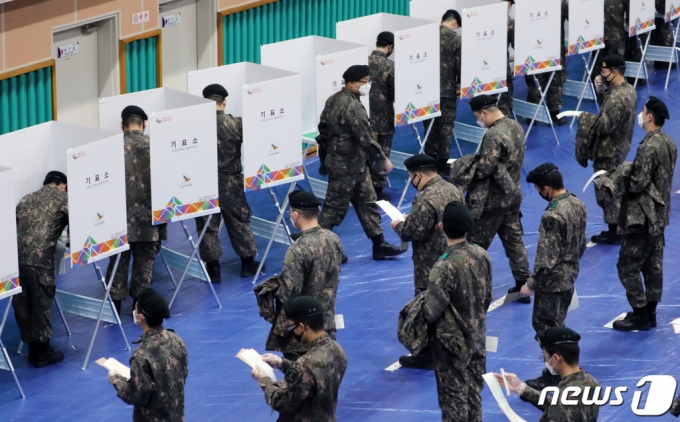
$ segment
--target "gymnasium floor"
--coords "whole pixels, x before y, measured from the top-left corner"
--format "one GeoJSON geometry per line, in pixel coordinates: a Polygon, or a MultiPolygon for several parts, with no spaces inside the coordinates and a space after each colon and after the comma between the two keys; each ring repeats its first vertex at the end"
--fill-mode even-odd
{"type": "MultiPolygon", "coordinates": [[[[411,252],[392,261],[372,261],[370,241],[365,237],[352,208],[345,221],[337,230],[350,261],[343,266],[336,310],[344,316],[346,328],[338,332],[338,340],[347,353],[349,364],[339,394],[337,413],[338,421],[436,421],[440,419],[434,373],[402,368],[390,373],[384,370],[406,352],[396,338],[397,314],[413,295],[411,252]]],[[[190,365],[186,393],[186,421],[255,421],[274,420],[247,366],[234,357],[241,347],[263,350],[270,324],[259,317],[250,279],[238,278],[240,264],[223,230],[222,284],[214,285],[224,307],[218,309],[206,285],[193,279],[185,283],[165,327],[174,329],[187,343],[190,365]]],[[[677,195],[673,196],[671,225],[666,232],[664,301],[658,307],[659,328],[639,333],[619,333],[602,326],[629,308],[615,266],[618,254],[617,246],[596,246],[586,249],[576,287],[581,307],[568,315],[566,324],[581,334],[581,365],[605,386],[628,386],[623,406],[601,408],[600,421],[628,421],[637,419],[630,409],[637,380],[649,374],[680,375],[679,346],[669,322],[680,316],[680,290],[677,271],[680,225],[677,195]]],[[[25,354],[17,355],[18,331],[11,312],[3,337],[27,397],[21,400],[10,373],[0,370],[0,421],[130,421],[132,409],[116,397],[114,388],[107,383],[107,372],[93,361],[100,357],[113,357],[125,363],[129,358],[117,326],[101,327],[88,369],[80,370],[95,322],[67,314],[73,335],[68,338],[57,314],[53,314],[54,346],[66,352],[65,362],[41,370],[29,367],[25,354]]],[[[543,367],[530,321],[532,306],[511,304],[488,314],[487,335],[499,337],[498,353],[487,354],[487,370],[514,372],[524,379],[537,377],[543,367]]],[[[522,180],[527,172],[543,162],[554,161],[565,176],[565,185],[585,202],[589,214],[587,231],[588,237],[604,229],[601,209],[596,205],[592,187],[584,194],[581,189],[593,170],[581,168],[573,158],[575,129],[564,126],[557,129],[561,145],[557,146],[548,125],[535,127],[528,142],[522,180]]],[[[531,186],[523,182],[525,242],[532,263],[536,249],[538,224],[546,204],[531,186]]],[[[664,128],[674,140],[680,139],[680,83],[674,70],[669,90],[663,92],[664,71],[653,76],[652,93],[667,102],[672,118],[664,128]]],[[[58,279],[58,288],[100,298],[102,291],[91,267],[72,269],[58,279]]],[[[489,251],[493,262],[494,298],[500,298],[514,282],[500,242],[495,240],[489,251]]],[[[247,194],[255,215],[274,219],[273,207],[266,191],[247,194]]],[[[485,421],[505,421],[487,387],[482,393],[485,421]]],[[[417,148],[410,127],[398,130],[394,149],[411,153],[417,148]]],[[[539,420],[540,411],[512,396],[508,403],[527,421],[539,420]]],[[[173,286],[159,260],[156,266],[154,287],[170,298],[173,286]]],[[[170,225],[169,247],[188,253],[188,247],[178,222],[170,225]]],[[[267,260],[267,275],[278,272],[286,247],[275,243],[267,260]]],[[[131,300],[123,304],[123,325],[131,342],[141,333],[131,320],[131,300]]],[[[475,124],[466,101],[459,102],[458,122],[475,124]]],[[[394,188],[404,187],[405,172],[395,171],[390,178],[394,188]]],[[[631,161],[644,132],[636,126],[633,146],[628,157],[631,161]]],[[[525,98],[527,88],[520,77],[516,81],[516,98],[525,98]]],[[[398,242],[385,216],[382,221],[388,241],[398,242]]],[[[639,87],[638,113],[648,97],[647,87],[639,87]]],[[[570,58],[570,78],[578,79],[579,65],[570,58]]],[[[574,109],[576,100],[567,96],[563,110],[574,109]]],[[[405,204],[410,204],[415,192],[411,187],[405,204]]],[[[464,144],[464,154],[473,151],[473,144],[464,144]]],[[[680,170],[675,177],[674,192],[678,189],[680,170]]],[[[388,190],[396,204],[397,189],[388,190]]],[[[261,254],[267,241],[258,239],[261,254]]],[[[591,102],[586,102],[585,110],[595,109],[591,102]]],[[[285,187],[276,190],[282,198],[285,187]]],[[[657,420],[672,420],[667,414],[657,420]]],[[[0,302],[1,311],[8,301],[0,302]]]]}

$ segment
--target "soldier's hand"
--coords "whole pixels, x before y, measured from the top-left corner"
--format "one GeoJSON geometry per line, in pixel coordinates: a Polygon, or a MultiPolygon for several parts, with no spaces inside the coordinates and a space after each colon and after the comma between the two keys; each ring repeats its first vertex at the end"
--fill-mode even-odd
{"type": "Polygon", "coordinates": [[[115,376],[120,374],[115,370],[110,370],[108,374],[108,379],[109,383],[113,385],[115,382],[115,376]]]}
{"type": "Polygon", "coordinates": [[[262,360],[273,368],[278,369],[276,368],[281,368],[282,364],[282,358],[276,355],[268,353],[261,355],[262,360]]]}
{"type": "Polygon", "coordinates": [[[505,381],[503,380],[503,375],[496,373],[494,373],[494,376],[497,380],[503,387],[505,382],[506,382],[510,391],[521,395],[526,387],[526,384],[521,381],[515,374],[509,373],[505,373],[505,381]]]}
{"type": "Polygon", "coordinates": [[[520,292],[522,295],[526,296],[530,296],[534,293],[533,292],[528,286],[528,284],[524,284],[521,289],[520,292]]]}
{"type": "Polygon", "coordinates": [[[392,171],[394,167],[390,160],[388,159],[386,159],[384,163],[384,170],[386,174],[391,172],[392,171]]]}
{"type": "Polygon", "coordinates": [[[260,366],[255,366],[252,370],[251,372],[251,376],[257,381],[258,381],[263,378],[268,377],[264,369],[263,370],[260,366]]]}
{"type": "Polygon", "coordinates": [[[396,227],[398,224],[402,222],[402,220],[395,220],[391,222],[391,228],[395,231],[396,231],[396,227]]]}
{"type": "Polygon", "coordinates": [[[596,90],[598,93],[603,91],[604,89],[604,84],[602,80],[601,76],[596,76],[594,80],[596,90]]]}

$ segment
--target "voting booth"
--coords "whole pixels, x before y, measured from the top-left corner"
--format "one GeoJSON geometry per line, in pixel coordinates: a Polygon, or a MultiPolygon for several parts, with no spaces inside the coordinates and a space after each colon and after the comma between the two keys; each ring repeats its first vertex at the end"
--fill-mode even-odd
{"type": "MultiPolygon", "coordinates": [[[[680,64],[680,57],[678,53],[678,35],[680,26],[676,21],[680,14],[680,7],[675,7],[674,3],[677,4],[678,0],[666,0],[664,4],[664,8],[662,13],[664,21],[670,24],[670,28],[673,35],[673,42],[671,46],[660,46],[648,45],[645,58],[657,62],[661,62],[668,63],[668,67],[664,89],[667,90],[673,64],[680,64]]],[[[646,68],[645,72],[639,77],[644,78],[646,74],[646,68]]],[[[680,79],[680,70],[677,71],[679,81],[680,79]]],[[[651,90],[648,83],[647,89],[651,94],[651,90]]],[[[657,11],[656,18],[662,16],[657,11]]]]}
{"type": "MultiPolygon", "coordinates": [[[[317,127],[320,116],[325,106],[326,100],[333,94],[341,90],[344,86],[343,74],[351,65],[368,65],[369,50],[363,45],[317,36],[309,36],[261,46],[261,64],[299,74],[300,80],[305,82],[301,87],[301,132],[305,150],[305,157],[311,147],[316,145],[317,127]]],[[[309,172],[305,170],[312,190],[321,199],[325,198],[328,183],[322,180],[309,177],[309,172]]],[[[361,99],[368,113],[369,107],[367,96],[361,99]]],[[[305,168],[308,164],[304,161],[305,168]]]]}
{"type": "MultiPolygon", "coordinates": [[[[656,12],[655,3],[647,0],[629,0],[629,8],[627,16],[629,37],[636,37],[638,46],[642,49],[642,56],[640,62],[626,62],[626,77],[632,77],[636,79],[632,87],[636,88],[638,80],[642,77],[648,80],[648,76],[645,64],[646,56],[651,36],[646,37],[644,46],[642,45],[639,36],[652,31],[656,28],[654,20],[656,12]]],[[[650,93],[649,83],[647,86],[650,93]]]]}
{"type": "MultiPolygon", "coordinates": [[[[440,104],[440,63],[439,22],[384,13],[380,13],[337,23],[336,36],[339,40],[347,41],[365,45],[372,52],[375,48],[377,35],[385,30],[394,33],[394,49],[393,58],[395,65],[395,127],[411,125],[422,153],[432,125],[428,125],[423,139],[414,125],[415,123],[432,119],[441,115],[440,104]]],[[[412,155],[392,150],[390,158],[396,168],[406,170],[403,161],[412,155]]],[[[407,182],[400,201],[400,206],[410,183],[407,182]]]]}
{"type": "Polygon", "coordinates": [[[229,93],[225,113],[242,118],[244,186],[246,192],[263,189],[268,190],[279,215],[275,223],[256,217],[251,217],[251,227],[254,234],[269,238],[269,243],[261,261],[264,262],[273,241],[291,245],[290,232],[283,218],[287,205],[287,194],[281,207],[272,187],[290,183],[289,192],[293,190],[297,182],[305,177],[301,152],[302,141],[300,135],[302,131],[301,124],[304,110],[301,98],[301,75],[289,71],[247,62],[190,72],[188,76],[188,92],[200,97],[204,88],[211,84],[218,83],[225,87],[229,93]]]}
{"type": "Polygon", "coordinates": [[[106,129],[116,129],[120,131],[122,110],[129,105],[141,106],[149,118],[145,131],[150,140],[151,200],[154,226],[180,221],[192,250],[188,257],[164,247],[161,251],[161,257],[175,286],[175,291],[169,305],[173,304],[187,275],[207,281],[217,304],[221,305],[208,276],[198,250],[208,223],[195,241],[190,234],[185,221],[199,217],[218,218],[219,208],[217,172],[217,139],[214,101],[166,88],[160,88],[100,99],[99,106],[100,127],[106,129]],[[179,282],[175,281],[172,268],[183,272],[179,282]]]}
{"type": "MultiPolygon", "coordinates": [[[[52,121],[0,136],[0,146],[5,152],[0,159],[0,166],[14,166],[14,206],[24,196],[40,189],[46,173],[52,170],[58,170],[68,174],[69,226],[71,250],[68,256],[71,268],[92,264],[97,278],[102,283],[105,293],[102,299],[87,297],[57,289],[55,303],[69,335],[70,331],[63,316],[64,312],[73,314],[97,321],[83,365],[85,369],[94,344],[99,326],[102,321],[118,325],[128,350],[129,344],[109,294],[112,280],[106,280],[97,262],[116,255],[116,263],[120,253],[128,250],[123,147],[123,137],[120,131],[103,130],[52,121]]],[[[54,264],[59,265],[64,256],[64,244],[60,243],[54,264]]]]}
{"type": "Polygon", "coordinates": [[[17,242],[17,234],[15,208],[15,200],[14,171],[7,167],[0,167],[0,184],[4,187],[0,191],[0,235],[4,239],[3,246],[3,252],[0,256],[0,303],[6,302],[6,307],[2,315],[0,322],[0,370],[6,370],[12,373],[15,382],[22,398],[25,396],[9,356],[2,340],[2,333],[6,323],[13,296],[22,292],[19,276],[17,242]]]}

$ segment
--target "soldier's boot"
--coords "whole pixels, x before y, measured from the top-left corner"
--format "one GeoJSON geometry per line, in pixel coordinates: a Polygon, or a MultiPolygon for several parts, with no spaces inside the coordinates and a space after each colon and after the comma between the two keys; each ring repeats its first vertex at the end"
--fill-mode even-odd
{"type": "Polygon", "coordinates": [[[595,235],[590,238],[593,243],[602,244],[619,245],[622,243],[622,239],[621,235],[617,234],[617,225],[613,224],[609,224],[608,230],[602,231],[599,235],[595,235]]]}
{"type": "Polygon", "coordinates": [[[451,175],[451,167],[448,163],[449,158],[447,157],[445,158],[438,158],[437,167],[437,171],[440,176],[445,179],[450,179],[451,175]]]}
{"type": "MultiPolygon", "coordinates": [[[[526,284],[526,281],[517,281],[516,279],[516,286],[512,288],[508,289],[508,294],[517,293],[521,291],[521,287],[525,284],[526,284]]],[[[531,297],[529,296],[524,296],[517,300],[517,302],[524,304],[530,304],[531,302],[531,297]]]]}
{"type": "Polygon", "coordinates": [[[396,256],[405,253],[408,249],[408,247],[405,248],[387,243],[384,238],[382,234],[372,237],[373,247],[373,260],[383,260],[387,257],[396,256]]]}
{"type": "Polygon", "coordinates": [[[378,200],[384,200],[389,202],[390,201],[390,197],[387,193],[383,192],[383,188],[381,187],[374,187],[377,197],[378,200]]]}
{"type": "Polygon", "coordinates": [[[210,279],[211,283],[221,283],[221,273],[220,264],[218,260],[208,261],[204,264],[206,264],[206,270],[210,279]]]}
{"type": "Polygon", "coordinates": [[[646,308],[647,313],[650,324],[650,327],[653,328],[657,327],[657,314],[656,310],[658,303],[653,301],[648,301],[646,308]]]}
{"type": "Polygon", "coordinates": [[[60,351],[54,349],[50,346],[49,342],[40,342],[36,343],[38,347],[33,364],[36,368],[42,368],[54,364],[58,363],[64,360],[64,354],[60,351]]]}
{"type": "Polygon", "coordinates": [[[27,344],[28,348],[28,362],[32,365],[35,361],[39,346],[39,342],[30,342],[27,344]]]}
{"type": "Polygon", "coordinates": [[[120,300],[112,300],[114,306],[119,316],[121,315],[122,301],[120,300]]]}
{"type": "Polygon", "coordinates": [[[628,313],[624,319],[613,323],[613,329],[620,331],[645,331],[650,329],[650,322],[646,307],[639,308],[633,308],[633,313],[628,313]]]}
{"type": "Polygon", "coordinates": [[[540,392],[546,387],[550,387],[557,386],[561,380],[560,375],[552,375],[547,369],[543,369],[542,375],[535,379],[526,380],[525,383],[530,387],[540,392]]]}
{"type": "MultiPolygon", "coordinates": [[[[260,262],[254,260],[254,257],[249,257],[245,258],[241,258],[242,262],[241,272],[240,273],[241,277],[250,277],[255,276],[258,269],[260,262]]],[[[262,265],[261,271],[264,272],[265,270],[265,265],[262,265]]]]}
{"type": "Polygon", "coordinates": [[[348,261],[348,257],[343,253],[342,257],[341,264],[346,264],[348,261]]]}
{"type": "Polygon", "coordinates": [[[429,343],[421,351],[418,355],[407,355],[399,357],[399,362],[402,367],[413,369],[434,370],[434,361],[433,350],[429,343]]]}
{"type": "Polygon", "coordinates": [[[554,126],[560,126],[564,125],[568,123],[567,119],[565,117],[559,118],[556,116],[560,113],[559,109],[558,111],[550,111],[551,120],[552,120],[554,126]]]}

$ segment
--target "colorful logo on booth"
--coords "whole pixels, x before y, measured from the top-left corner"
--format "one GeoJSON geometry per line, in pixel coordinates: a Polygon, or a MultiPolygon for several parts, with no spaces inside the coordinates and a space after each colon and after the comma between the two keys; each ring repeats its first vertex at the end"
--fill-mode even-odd
{"type": "Polygon", "coordinates": [[[184,183],[186,183],[190,181],[191,180],[191,176],[187,174],[188,175],[183,175],[182,178],[184,183]]]}
{"type": "Polygon", "coordinates": [[[590,21],[586,19],[585,23],[586,21],[586,25],[590,25],[590,21]]]}
{"type": "Polygon", "coordinates": [[[488,66],[489,64],[490,63],[485,60],[483,60],[483,62],[484,66],[488,66]]]}
{"type": "Polygon", "coordinates": [[[101,213],[96,213],[96,218],[98,221],[103,219],[104,217],[105,216],[101,213]]]}
{"type": "Polygon", "coordinates": [[[157,123],[161,124],[160,123],[162,122],[160,118],[158,118],[156,119],[157,123]]]}
{"type": "Polygon", "coordinates": [[[279,149],[279,145],[275,143],[271,143],[273,144],[270,144],[270,149],[273,151],[275,151],[279,149]]]}
{"type": "Polygon", "coordinates": [[[416,84],[417,89],[420,90],[422,89],[422,85],[418,84],[416,84]]]}
{"type": "Polygon", "coordinates": [[[400,40],[408,39],[410,38],[410,34],[400,34],[399,37],[400,40]]]}
{"type": "Polygon", "coordinates": [[[247,93],[250,95],[252,95],[252,90],[248,89],[250,90],[247,90],[247,93]]]}
{"type": "Polygon", "coordinates": [[[473,17],[478,15],[477,12],[471,12],[466,14],[468,18],[473,17]]]}
{"type": "Polygon", "coordinates": [[[255,88],[251,89],[248,89],[247,92],[249,95],[256,94],[262,92],[262,89],[260,88],[255,88]]]}
{"type": "Polygon", "coordinates": [[[87,155],[86,151],[81,151],[81,152],[73,154],[72,156],[74,160],[85,157],[87,155]]]}
{"type": "Polygon", "coordinates": [[[161,123],[168,122],[173,120],[171,116],[161,116],[163,117],[156,118],[156,122],[160,124],[161,123]]]}
{"type": "Polygon", "coordinates": [[[104,214],[100,212],[96,212],[94,224],[94,226],[98,226],[102,224],[104,224],[104,214]]]}
{"type": "Polygon", "coordinates": [[[542,45],[542,41],[538,39],[537,40],[536,39],[537,45],[542,45]]]}

